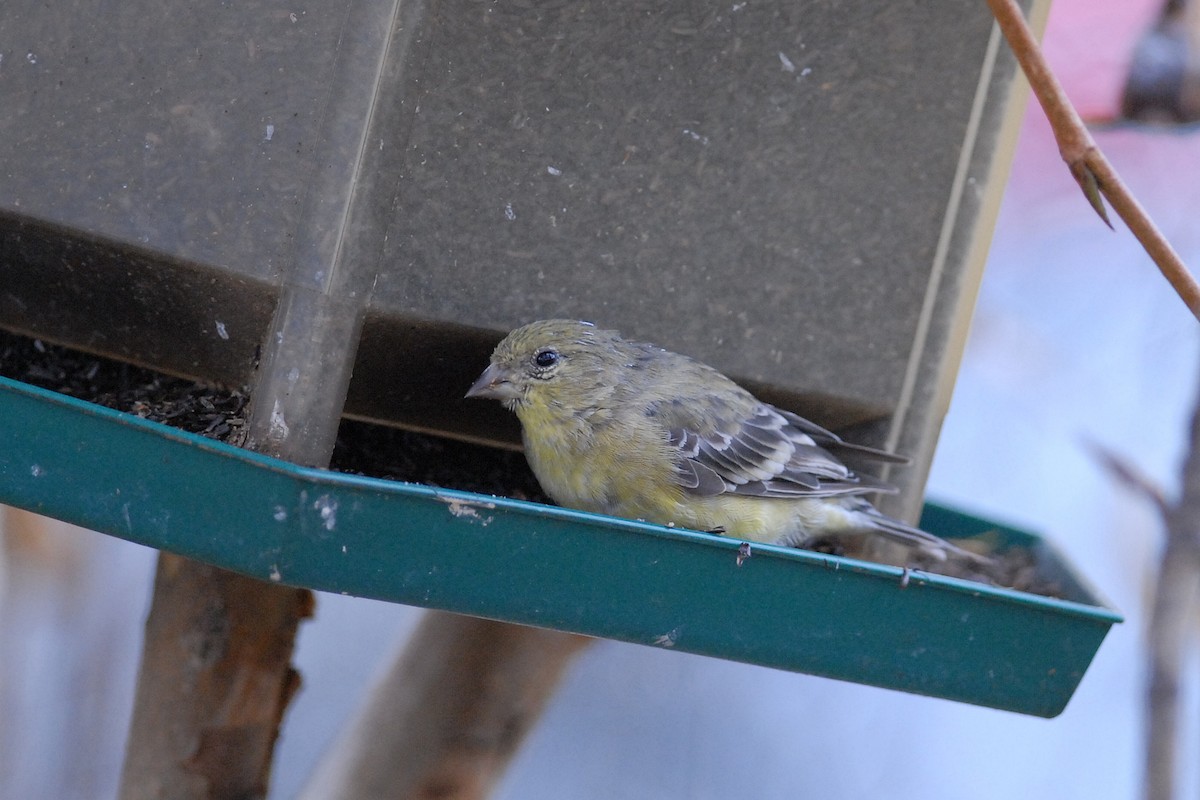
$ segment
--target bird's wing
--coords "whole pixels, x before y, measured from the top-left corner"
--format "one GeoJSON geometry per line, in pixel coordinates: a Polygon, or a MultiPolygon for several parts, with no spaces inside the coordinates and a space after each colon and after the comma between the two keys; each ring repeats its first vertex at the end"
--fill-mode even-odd
{"type": "Polygon", "coordinates": [[[822,427],[794,413],[771,407],[776,412],[782,416],[796,429],[808,434],[817,445],[834,452],[849,453],[869,461],[906,465],[912,462],[908,457],[863,445],[846,442],[842,438],[822,427]]]}
{"type": "Polygon", "coordinates": [[[677,449],[676,481],[690,493],[705,496],[729,493],[751,496],[786,498],[824,497],[895,491],[893,487],[852,471],[829,451],[838,449],[857,452],[877,460],[900,461],[905,460],[873,449],[848,444],[832,433],[798,416],[755,401],[748,412],[706,416],[704,420],[688,418],[680,414],[668,422],[668,442],[677,449]]]}

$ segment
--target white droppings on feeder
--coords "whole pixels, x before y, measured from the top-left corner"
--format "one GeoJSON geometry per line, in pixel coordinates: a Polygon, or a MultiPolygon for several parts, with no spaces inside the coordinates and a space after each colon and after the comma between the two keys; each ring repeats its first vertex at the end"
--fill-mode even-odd
{"type": "Polygon", "coordinates": [[[453,502],[449,504],[449,509],[452,515],[461,519],[478,520],[485,526],[491,521],[491,517],[484,517],[480,515],[476,509],[466,504],[453,502]]]}
{"type": "Polygon", "coordinates": [[[273,138],[275,127],[273,124],[267,124],[265,127],[265,141],[271,141],[273,138]]]}
{"type": "Polygon", "coordinates": [[[562,175],[562,170],[553,166],[547,166],[547,172],[551,175],[556,177],[562,175]]]}
{"type": "Polygon", "coordinates": [[[485,527],[495,518],[491,515],[481,515],[477,509],[482,508],[490,510],[496,509],[495,503],[484,501],[472,501],[439,495],[435,498],[446,503],[452,516],[471,522],[478,522],[485,527]]]}
{"type": "Polygon", "coordinates": [[[287,376],[288,382],[293,385],[297,382],[300,376],[300,372],[298,367],[294,367],[289,370],[287,376]]]}
{"type": "Polygon", "coordinates": [[[280,402],[277,398],[274,403],[270,417],[270,435],[274,438],[286,438],[290,430],[285,420],[280,402]]]}
{"type": "Polygon", "coordinates": [[[787,72],[792,73],[796,71],[795,65],[786,54],[781,51],[777,54],[783,70],[787,72]]]}
{"type": "Polygon", "coordinates": [[[223,340],[229,340],[230,336],[224,323],[218,320],[215,323],[216,330],[219,337],[223,340]]]}
{"type": "Polygon", "coordinates": [[[336,526],[338,504],[336,500],[327,495],[322,495],[314,501],[313,506],[318,512],[322,520],[323,525],[327,531],[333,531],[336,526]]]}
{"type": "Polygon", "coordinates": [[[806,67],[801,70],[800,75],[802,77],[809,75],[813,71],[811,67],[806,67]]]}
{"type": "Polygon", "coordinates": [[[282,577],[281,573],[276,564],[272,564],[270,570],[269,575],[270,581],[277,582],[281,581],[282,577]]]}
{"type": "Polygon", "coordinates": [[[658,646],[669,648],[675,646],[680,634],[679,628],[674,628],[666,633],[656,637],[653,643],[658,646]]]}
{"type": "Polygon", "coordinates": [[[31,475],[36,478],[41,477],[44,473],[44,469],[39,465],[35,464],[31,466],[30,471],[31,475]]]}
{"type": "Polygon", "coordinates": [[[511,202],[505,204],[504,214],[507,220],[512,221],[516,219],[516,214],[514,210],[511,202]]]}
{"type": "Polygon", "coordinates": [[[280,505],[276,505],[274,508],[273,518],[278,522],[283,522],[287,519],[288,515],[286,508],[280,505]]]}

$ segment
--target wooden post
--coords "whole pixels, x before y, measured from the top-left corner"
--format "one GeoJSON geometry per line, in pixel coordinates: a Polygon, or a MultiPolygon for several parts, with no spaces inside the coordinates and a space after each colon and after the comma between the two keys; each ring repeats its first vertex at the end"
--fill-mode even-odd
{"type": "Polygon", "coordinates": [[[274,744],[284,710],[299,686],[299,675],[289,666],[298,622],[311,615],[313,601],[310,591],[267,584],[177,556],[162,554],[159,559],[151,614],[147,622],[146,641],[120,793],[122,800],[248,798],[265,796],[274,744]]]}
{"type": "Polygon", "coordinates": [[[301,795],[301,800],[479,800],[487,796],[545,706],[574,655],[593,640],[586,637],[438,612],[428,612],[396,663],[370,693],[359,714],[327,756],[301,795]]]}
{"type": "MultiPolygon", "coordinates": [[[[295,230],[294,246],[252,388],[248,448],[300,464],[325,467],[329,462],[390,217],[390,205],[370,198],[393,197],[405,146],[388,131],[402,131],[407,107],[397,99],[405,86],[402,67],[425,7],[419,2],[348,0],[328,11],[340,15],[343,30],[319,107],[322,131],[312,150],[313,178],[295,230]]],[[[309,592],[264,583],[164,554],[160,559],[120,797],[124,800],[167,798],[178,800],[240,800],[264,795],[278,723],[299,679],[288,663],[299,620],[310,615],[313,601],[309,592]]]]}

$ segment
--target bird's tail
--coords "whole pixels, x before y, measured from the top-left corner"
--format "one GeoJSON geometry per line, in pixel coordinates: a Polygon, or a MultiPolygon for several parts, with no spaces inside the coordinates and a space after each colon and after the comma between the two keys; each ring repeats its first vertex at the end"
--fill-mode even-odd
{"type": "Polygon", "coordinates": [[[854,509],[859,519],[863,521],[864,532],[875,533],[904,546],[915,548],[943,560],[952,555],[963,559],[973,564],[982,564],[988,562],[988,558],[964,549],[938,536],[887,516],[865,501],[861,505],[855,504],[854,509]]]}

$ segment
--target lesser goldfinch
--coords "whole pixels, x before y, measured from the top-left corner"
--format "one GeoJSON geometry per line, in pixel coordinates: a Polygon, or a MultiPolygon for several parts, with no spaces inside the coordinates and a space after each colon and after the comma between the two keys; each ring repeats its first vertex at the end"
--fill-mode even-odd
{"type": "Polygon", "coordinates": [[[804,418],[761,401],[716,370],[690,358],[575,320],[549,320],[530,323],[511,332],[496,348],[487,367],[465,396],[497,399],[516,414],[522,426],[526,458],[543,489],[557,504],[577,509],[728,535],[748,541],[798,546],[821,536],[852,533],[876,534],[939,556],[964,552],[933,535],[881,514],[863,495],[894,490],[878,480],[854,473],[835,454],[849,453],[880,462],[903,463],[907,459],[846,441],[804,418]]]}

